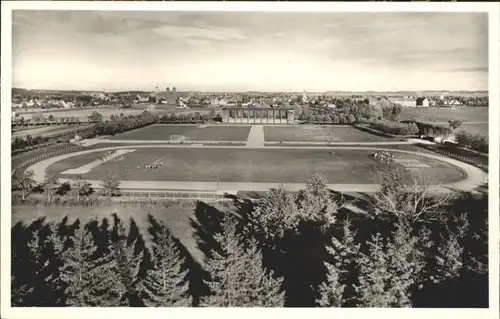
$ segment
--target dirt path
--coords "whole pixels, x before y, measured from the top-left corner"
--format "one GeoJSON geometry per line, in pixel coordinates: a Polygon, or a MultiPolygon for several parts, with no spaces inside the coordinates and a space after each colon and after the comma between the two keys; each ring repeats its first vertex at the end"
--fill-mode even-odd
{"type": "MultiPolygon", "coordinates": [[[[126,189],[173,190],[177,189],[194,190],[200,190],[230,192],[247,190],[252,191],[267,190],[272,187],[277,187],[281,185],[277,183],[259,183],[193,182],[158,181],[122,181],[121,188],[126,189]]],[[[466,173],[467,177],[459,182],[433,186],[432,191],[448,191],[451,189],[468,191],[476,188],[488,182],[488,174],[478,168],[463,162],[450,158],[439,155],[403,150],[387,149],[395,153],[410,154],[437,160],[450,164],[460,169],[466,173]]],[[[125,149],[125,146],[116,146],[97,149],[86,150],[68,154],[61,155],[38,162],[28,168],[28,170],[33,170],[35,182],[43,182],[47,168],[51,165],[59,161],[76,156],[109,150],[114,150],[125,149]]],[[[328,186],[337,191],[350,192],[372,192],[377,189],[377,185],[365,184],[329,184],[328,186]]],[[[309,147],[268,146],[264,149],[298,149],[302,150],[307,149],[315,150],[322,149],[328,150],[343,149],[354,149],[380,151],[380,148],[366,147],[358,147],[354,148],[350,147],[309,147]]],[[[194,148],[242,148],[239,146],[206,146],[158,145],[133,145],[134,149],[155,147],[166,148],[181,148],[185,147],[194,148]]],[[[304,187],[304,184],[288,184],[287,182],[286,187],[293,189],[299,189],[304,187]]],[[[95,188],[100,188],[101,181],[90,181],[95,188]]]]}

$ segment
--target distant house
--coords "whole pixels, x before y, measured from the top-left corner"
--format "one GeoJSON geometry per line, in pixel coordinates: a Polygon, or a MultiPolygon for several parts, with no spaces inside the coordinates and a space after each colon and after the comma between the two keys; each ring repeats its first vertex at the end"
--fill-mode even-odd
{"type": "Polygon", "coordinates": [[[429,107],[429,100],[428,98],[424,98],[420,97],[422,98],[417,98],[416,101],[416,107],[429,107]]]}

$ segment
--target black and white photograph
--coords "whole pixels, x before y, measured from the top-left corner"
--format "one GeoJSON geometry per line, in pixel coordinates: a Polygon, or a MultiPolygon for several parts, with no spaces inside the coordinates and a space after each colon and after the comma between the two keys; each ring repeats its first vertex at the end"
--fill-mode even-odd
{"type": "Polygon", "coordinates": [[[166,4],[155,11],[144,5],[108,4],[73,8],[67,3],[31,8],[2,3],[2,26],[9,24],[8,60],[2,39],[2,165],[2,257],[11,261],[2,267],[2,292],[10,291],[6,306],[12,314],[25,308],[44,307],[245,308],[482,308],[474,317],[498,313],[498,234],[492,237],[489,228],[498,226],[498,198],[498,159],[489,160],[489,135],[495,132],[492,156],[498,156],[498,78],[491,84],[491,52],[498,52],[498,30],[491,30],[493,16],[498,20],[499,8],[483,3],[483,10],[371,11],[252,10],[249,3],[213,10],[174,7],[166,4]],[[4,9],[9,11],[8,23],[4,21],[4,9]]]}

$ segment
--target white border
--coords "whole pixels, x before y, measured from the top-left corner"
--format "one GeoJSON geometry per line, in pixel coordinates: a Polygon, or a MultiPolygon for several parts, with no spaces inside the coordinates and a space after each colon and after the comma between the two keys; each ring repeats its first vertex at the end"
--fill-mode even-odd
{"type": "Polygon", "coordinates": [[[339,315],[343,318],[389,317],[412,318],[499,318],[499,247],[499,154],[498,139],[500,135],[498,125],[500,117],[499,64],[499,4],[475,2],[471,3],[436,3],[422,2],[400,3],[381,2],[349,3],[330,3],[238,2],[92,2],[1,1],[1,115],[1,172],[1,241],[2,254],[1,263],[1,318],[120,318],[136,316],[182,318],[193,316],[222,318],[241,317],[254,318],[267,315],[272,317],[299,318],[310,316],[329,318],[339,315]],[[10,238],[11,216],[10,173],[11,169],[10,156],[10,146],[11,134],[10,130],[11,74],[11,9],[78,10],[145,10],[200,11],[302,11],[314,12],[321,11],[362,12],[472,12],[489,12],[489,88],[490,106],[489,110],[490,166],[489,226],[490,232],[490,308],[485,310],[459,309],[299,309],[246,309],[242,311],[231,309],[203,309],[199,308],[185,309],[133,308],[82,308],[78,309],[64,308],[10,308],[10,238]]]}

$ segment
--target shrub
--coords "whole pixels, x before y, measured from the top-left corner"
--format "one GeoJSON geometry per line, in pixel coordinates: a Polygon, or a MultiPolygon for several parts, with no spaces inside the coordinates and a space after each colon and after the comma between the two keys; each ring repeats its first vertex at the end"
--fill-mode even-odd
{"type": "Polygon", "coordinates": [[[338,116],[334,114],[332,115],[331,116],[331,120],[333,124],[339,124],[340,120],[338,116]]]}
{"type": "Polygon", "coordinates": [[[464,147],[484,153],[488,153],[488,140],[484,135],[471,133],[463,130],[456,133],[456,141],[460,146],[464,147]]]}
{"type": "Polygon", "coordinates": [[[376,129],[380,131],[394,135],[403,135],[401,136],[410,135],[414,135],[418,133],[419,129],[415,123],[406,123],[394,122],[386,120],[375,120],[371,121],[365,121],[370,127],[376,129]]]}
{"type": "Polygon", "coordinates": [[[347,119],[349,124],[352,124],[356,122],[356,119],[354,115],[350,114],[349,114],[347,119]]]}

